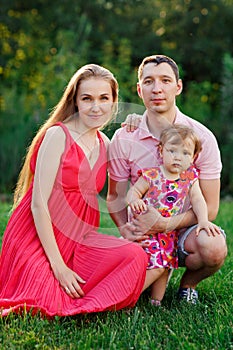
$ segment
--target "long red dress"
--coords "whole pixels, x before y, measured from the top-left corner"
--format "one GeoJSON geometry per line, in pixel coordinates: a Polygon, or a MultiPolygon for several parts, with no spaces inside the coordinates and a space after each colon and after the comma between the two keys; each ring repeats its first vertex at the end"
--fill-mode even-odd
{"type": "MultiPolygon", "coordinates": [[[[63,129],[66,135],[66,144],[49,202],[50,214],[57,243],[65,263],[87,282],[81,285],[85,293],[85,297],[73,299],[62,289],[51,268],[36,231],[31,210],[31,205],[33,182],[22,200],[11,216],[4,235],[0,263],[0,314],[7,315],[10,311],[19,312],[33,308],[33,313],[40,312],[48,316],[58,315],[62,316],[119,309],[134,306],[138,299],[142,290],[145,278],[147,259],[146,254],[140,246],[118,238],[97,232],[100,218],[97,195],[104,185],[106,174],[106,151],[104,142],[99,132],[100,151],[98,159],[91,170],[88,160],[80,147],[75,143],[68,130],[62,123],[58,123],[63,129]]],[[[35,171],[36,161],[39,144],[31,160],[31,170],[35,171]]]]}

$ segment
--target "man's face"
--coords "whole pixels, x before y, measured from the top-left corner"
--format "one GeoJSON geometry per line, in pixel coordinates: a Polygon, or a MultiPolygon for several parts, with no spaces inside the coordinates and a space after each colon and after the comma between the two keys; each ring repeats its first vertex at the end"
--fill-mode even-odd
{"type": "Polygon", "coordinates": [[[175,101],[176,97],[180,94],[182,90],[182,82],[179,78],[178,83],[174,73],[170,65],[164,62],[158,65],[155,63],[149,63],[145,65],[142,72],[142,76],[137,86],[139,96],[141,97],[143,101],[146,108],[153,113],[165,113],[175,106],[175,101]]]}

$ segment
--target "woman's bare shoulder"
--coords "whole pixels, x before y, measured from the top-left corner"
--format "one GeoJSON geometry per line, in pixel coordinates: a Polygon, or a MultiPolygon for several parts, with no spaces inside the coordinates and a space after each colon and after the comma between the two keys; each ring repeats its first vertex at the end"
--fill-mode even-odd
{"type": "Polygon", "coordinates": [[[64,140],[65,138],[65,133],[61,126],[57,125],[52,125],[54,126],[49,127],[47,130],[45,135],[46,139],[50,139],[52,138],[58,140],[64,140]]]}

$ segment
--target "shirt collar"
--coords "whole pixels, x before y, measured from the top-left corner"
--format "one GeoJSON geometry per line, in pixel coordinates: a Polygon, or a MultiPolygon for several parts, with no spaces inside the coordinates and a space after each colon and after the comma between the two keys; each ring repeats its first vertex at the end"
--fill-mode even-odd
{"type": "Polygon", "coordinates": [[[148,128],[147,121],[147,111],[145,111],[142,117],[142,118],[139,128],[139,138],[142,139],[151,138],[156,139],[151,133],[148,128]]]}
{"type": "MultiPolygon", "coordinates": [[[[159,141],[157,138],[152,135],[148,128],[147,121],[147,111],[145,111],[142,117],[142,118],[139,129],[139,138],[142,139],[148,138],[152,138],[159,141]]],[[[182,122],[183,118],[183,115],[177,106],[176,107],[176,114],[173,124],[182,122]]]]}

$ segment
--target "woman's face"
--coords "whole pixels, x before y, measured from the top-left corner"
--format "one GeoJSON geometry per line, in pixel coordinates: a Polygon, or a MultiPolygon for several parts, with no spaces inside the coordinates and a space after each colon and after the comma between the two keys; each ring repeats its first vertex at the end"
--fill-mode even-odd
{"type": "Polygon", "coordinates": [[[96,129],[101,127],[111,118],[113,106],[113,102],[112,89],[110,83],[104,79],[92,77],[85,80],[81,81],[77,94],[76,101],[76,106],[78,107],[79,117],[79,124],[85,129],[96,129]]]}

